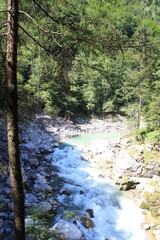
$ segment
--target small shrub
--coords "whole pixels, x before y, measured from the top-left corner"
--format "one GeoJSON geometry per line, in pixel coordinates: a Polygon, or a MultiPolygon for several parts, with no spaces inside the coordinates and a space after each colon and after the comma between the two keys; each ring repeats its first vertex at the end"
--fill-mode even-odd
{"type": "Polygon", "coordinates": [[[65,219],[69,220],[73,219],[76,215],[77,211],[64,211],[64,213],[63,220],[67,220],[65,219]]]}
{"type": "Polygon", "coordinates": [[[47,216],[47,219],[46,216],[42,215],[40,211],[33,211],[28,217],[29,221],[26,224],[26,239],[29,240],[47,240],[45,239],[52,240],[57,240],[58,238],[56,234],[52,231],[50,231],[48,218],[51,216],[47,216]]]}

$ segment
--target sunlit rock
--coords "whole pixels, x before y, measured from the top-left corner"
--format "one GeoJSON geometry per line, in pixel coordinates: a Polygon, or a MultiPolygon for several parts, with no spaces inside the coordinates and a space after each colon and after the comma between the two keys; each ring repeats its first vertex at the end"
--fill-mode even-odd
{"type": "Polygon", "coordinates": [[[93,221],[87,216],[82,216],[84,217],[80,217],[82,218],[80,219],[83,226],[84,226],[89,229],[94,227],[95,225],[93,221]]]}
{"type": "Polygon", "coordinates": [[[59,222],[54,225],[50,230],[54,231],[59,237],[59,239],[64,240],[80,240],[82,236],[82,232],[75,224],[64,221],[63,222],[59,222]]]}
{"type": "Polygon", "coordinates": [[[139,182],[129,179],[125,179],[120,185],[119,190],[127,191],[133,189],[135,189],[137,185],[138,183],[139,185],[139,182]]]}

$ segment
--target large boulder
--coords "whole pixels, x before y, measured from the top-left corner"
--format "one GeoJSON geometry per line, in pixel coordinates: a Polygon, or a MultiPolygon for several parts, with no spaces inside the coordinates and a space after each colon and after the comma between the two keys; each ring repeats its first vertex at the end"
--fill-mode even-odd
{"type": "Polygon", "coordinates": [[[82,237],[82,232],[75,224],[64,221],[63,222],[59,222],[54,225],[50,230],[54,231],[58,236],[60,240],[80,240],[82,237]]]}
{"type": "Polygon", "coordinates": [[[117,158],[116,157],[114,172],[115,175],[120,174],[124,175],[122,174],[129,175],[134,176],[134,175],[136,176],[141,173],[142,167],[142,163],[139,163],[134,159],[130,156],[126,149],[121,149],[117,158]]]}

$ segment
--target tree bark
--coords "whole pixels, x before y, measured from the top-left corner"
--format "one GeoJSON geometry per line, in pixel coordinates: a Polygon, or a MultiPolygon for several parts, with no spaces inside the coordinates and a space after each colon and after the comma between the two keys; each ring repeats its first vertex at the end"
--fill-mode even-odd
{"type": "Polygon", "coordinates": [[[25,240],[25,227],[24,222],[25,216],[24,197],[22,179],[20,159],[19,141],[18,130],[18,107],[17,98],[18,100],[17,93],[17,55],[18,33],[18,0],[8,0],[8,21],[7,44],[6,64],[7,84],[7,126],[8,146],[9,162],[10,168],[10,172],[12,191],[14,210],[15,239],[16,240],[25,240]]]}
{"type": "Polygon", "coordinates": [[[140,83],[140,87],[139,100],[138,113],[138,129],[140,129],[141,125],[141,111],[142,97],[142,83],[140,83]]]}
{"type": "Polygon", "coordinates": [[[139,130],[141,126],[141,111],[142,99],[143,83],[143,68],[144,56],[145,58],[144,54],[144,50],[146,49],[142,48],[142,54],[140,64],[140,77],[139,92],[140,90],[139,94],[139,98],[138,113],[138,122],[137,126],[139,130]]]}

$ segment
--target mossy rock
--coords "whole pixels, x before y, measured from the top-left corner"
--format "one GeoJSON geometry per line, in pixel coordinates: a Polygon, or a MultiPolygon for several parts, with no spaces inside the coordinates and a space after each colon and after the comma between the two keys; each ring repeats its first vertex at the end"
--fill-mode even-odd
{"type": "Polygon", "coordinates": [[[133,189],[135,189],[137,185],[138,184],[140,183],[129,179],[125,179],[124,182],[121,183],[119,189],[120,190],[127,191],[133,189]]]}
{"type": "Polygon", "coordinates": [[[144,197],[144,199],[141,205],[141,209],[142,208],[149,210],[154,218],[156,219],[156,222],[160,223],[160,192],[156,192],[156,191],[155,189],[154,193],[146,192],[145,193],[143,197],[144,197]]]}

